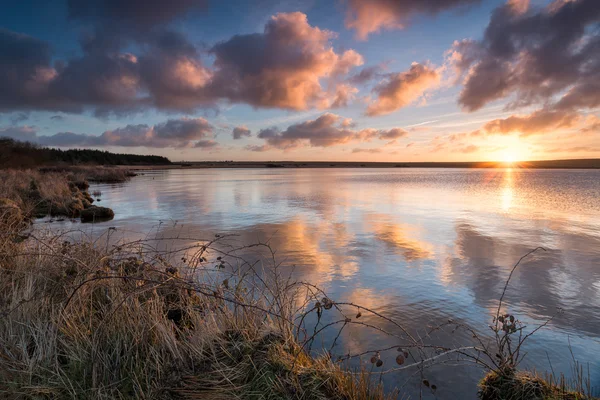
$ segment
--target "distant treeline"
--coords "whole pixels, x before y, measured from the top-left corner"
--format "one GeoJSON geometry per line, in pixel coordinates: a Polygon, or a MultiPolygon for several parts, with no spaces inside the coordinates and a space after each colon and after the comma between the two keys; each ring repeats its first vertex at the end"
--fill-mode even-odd
{"type": "Polygon", "coordinates": [[[105,151],[86,149],[75,149],[65,150],[43,147],[27,142],[22,142],[7,138],[0,138],[0,168],[5,168],[9,167],[18,168],[29,168],[47,165],[158,165],[172,164],[169,159],[161,156],[113,153],[105,151]]]}

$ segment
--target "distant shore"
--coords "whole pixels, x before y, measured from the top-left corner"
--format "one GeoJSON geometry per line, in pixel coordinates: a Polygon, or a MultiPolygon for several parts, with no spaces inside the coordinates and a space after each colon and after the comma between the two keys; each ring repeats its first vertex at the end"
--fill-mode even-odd
{"type": "Polygon", "coordinates": [[[600,159],[573,159],[569,160],[549,160],[507,163],[503,162],[349,162],[345,161],[341,162],[287,161],[215,161],[185,162],[175,162],[169,165],[127,166],[131,169],[146,169],[165,168],[169,169],[190,168],[520,168],[543,169],[600,169],[600,159]]]}

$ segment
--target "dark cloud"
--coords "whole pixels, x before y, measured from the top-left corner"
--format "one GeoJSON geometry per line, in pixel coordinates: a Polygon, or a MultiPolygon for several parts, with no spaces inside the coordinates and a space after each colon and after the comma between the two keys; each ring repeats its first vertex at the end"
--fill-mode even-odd
{"type": "Polygon", "coordinates": [[[116,24],[129,26],[133,29],[149,29],[171,21],[178,17],[183,15],[192,10],[197,9],[204,9],[207,5],[207,0],[129,0],[125,1],[119,0],[68,0],[68,12],[70,18],[115,25],[116,24]]]}
{"type": "Polygon", "coordinates": [[[123,54],[87,53],[66,63],[58,62],[52,65],[48,44],[31,37],[0,29],[0,111],[41,109],[48,110],[81,111],[87,106],[117,108],[133,107],[138,101],[136,97],[140,86],[134,57],[123,54]]]}
{"type": "Polygon", "coordinates": [[[0,129],[0,136],[5,136],[20,140],[26,140],[47,146],[68,147],[97,147],[110,146],[162,148],[171,147],[215,147],[217,143],[207,138],[214,136],[214,127],[203,118],[184,118],[180,119],[172,119],[165,122],[150,126],[145,124],[131,125],[103,132],[100,136],[69,132],[60,132],[56,134],[47,136],[40,136],[30,127],[8,128],[0,129]]]}
{"type": "Polygon", "coordinates": [[[138,61],[141,81],[150,93],[149,100],[156,108],[191,111],[201,107],[215,107],[218,97],[211,85],[214,72],[205,66],[197,49],[182,35],[172,32],[161,33],[151,45],[146,53],[140,56],[138,61]]]}
{"type": "Polygon", "coordinates": [[[417,63],[413,63],[410,69],[404,72],[387,75],[385,80],[380,83],[375,87],[376,99],[370,103],[367,109],[367,115],[374,116],[388,114],[401,108],[413,102],[422,96],[426,90],[433,88],[438,84],[441,78],[439,72],[430,66],[417,63]]]}
{"type": "MultiPolygon", "coordinates": [[[[54,110],[68,112],[92,110],[98,115],[132,113],[151,107],[189,112],[202,108],[217,108],[220,102],[243,103],[258,107],[298,110],[313,108],[343,107],[352,100],[357,90],[344,81],[351,69],[364,63],[362,57],[352,49],[336,53],[329,42],[336,34],[310,25],[304,13],[277,14],[267,22],[263,33],[235,36],[214,46],[210,51],[215,63],[211,66],[204,65],[202,52],[182,34],[160,27],[147,32],[132,34],[123,31],[118,21],[138,18],[141,24],[165,22],[172,14],[162,16],[158,2],[152,1],[146,9],[138,0],[119,11],[113,1],[95,1],[88,5],[74,6],[73,16],[92,15],[96,8],[103,10],[100,15],[118,14],[114,28],[109,17],[105,26],[101,24],[82,42],[82,54],[67,60],[53,60],[48,44],[35,38],[0,29],[0,111],[25,110],[54,110]],[[139,16],[130,10],[141,8],[139,16]]],[[[198,2],[175,1],[173,13],[192,7],[198,2]]]]}
{"type": "Polygon", "coordinates": [[[213,134],[214,128],[205,118],[183,118],[181,119],[172,119],[160,124],[154,125],[153,129],[157,138],[165,139],[188,140],[195,140],[203,138],[213,134]]]}
{"type": "Polygon", "coordinates": [[[198,140],[194,145],[195,148],[208,149],[214,148],[219,146],[219,143],[213,140],[198,140]]]}
{"type": "Polygon", "coordinates": [[[273,128],[269,128],[261,129],[259,132],[257,136],[258,138],[265,139],[272,138],[278,136],[280,132],[277,128],[271,127],[273,128]]]}
{"type": "Polygon", "coordinates": [[[265,145],[260,146],[258,145],[248,145],[243,148],[246,150],[256,152],[263,152],[269,150],[269,146],[265,145]]]}
{"type": "Polygon", "coordinates": [[[542,102],[546,107],[561,110],[598,107],[600,102],[600,37],[597,32],[600,21],[600,3],[596,0],[578,0],[574,1],[555,1],[545,8],[525,12],[526,2],[512,1],[495,10],[482,40],[457,42],[449,55],[459,73],[464,76],[464,86],[458,102],[469,112],[479,109],[489,102],[509,96],[515,96],[509,107],[520,107],[542,102]],[[562,96],[556,103],[552,104],[556,96],[562,96]]]}
{"type": "Polygon", "coordinates": [[[358,85],[365,84],[375,79],[379,79],[383,77],[383,73],[384,69],[381,65],[377,65],[364,68],[358,73],[351,76],[348,80],[351,84],[358,85]]]}
{"type": "Polygon", "coordinates": [[[47,43],[26,35],[13,32],[0,28],[0,110],[13,110],[23,108],[32,103],[36,104],[36,99],[44,96],[49,81],[55,77],[56,71],[50,67],[50,49],[47,43]]]}
{"type": "Polygon", "coordinates": [[[408,135],[408,133],[406,130],[399,128],[392,128],[394,129],[380,131],[379,136],[380,139],[385,140],[389,140],[398,139],[404,137],[408,135]]]}
{"type": "Polygon", "coordinates": [[[267,148],[276,148],[284,150],[307,145],[314,147],[328,147],[352,142],[369,141],[376,138],[382,140],[391,140],[400,138],[406,136],[407,132],[400,128],[393,128],[388,130],[368,128],[360,130],[353,129],[355,126],[351,119],[342,117],[338,115],[330,113],[325,113],[316,119],[307,121],[289,126],[286,130],[282,131],[276,128],[268,128],[259,131],[257,137],[266,141],[267,148]]]}
{"type": "Polygon", "coordinates": [[[104,141],[102,137],[91,135],[68,132],[60,132],[53,135],[45,136],[38,136],[35,138],[35,142],[41,145],[47,146],[66,147],[78,147],[97,146],[101,146],[104,141]]]}
{"type": "Polygon", "coordinates": [[[354,29],[358,38],[365,40],[370,33],[378,32],[383,29],[402,29],[415,14],[427,14],[434,15],[448,9],[463,6],[469,6],[480,2],[480,0],[367,0],[348,0],[348,9],[346,17],[346,27],[350,29],[354,29]]]}
{"type": "Polygon", "coordinates": [[[251,136],[251,132],[247,127],[243,126],[238,126],[233,129],[232,133],[233,139],[238,140],[243,138],[244,137],[249,137],[251,136]]]}
{"type": "Polygon", "coordinates": [[[52,120],[59,121],[63,121],[65,118],[63,116],[59,115],[55,115],[49,118],[52,120]]]}
{"type": "Polygon", "coordinates": [[[338,125],[342,118],[336,114],[327,113],[316,119],[289,126],[286,130],[281,132],[274,129],[266,129],[259,132],[258,137],[266,140],[269,146],[281,149],[288,149],[307,144],[314,147],[329,147],[334,145],[346,143],[358,137],[356,132],[338,125]]]}

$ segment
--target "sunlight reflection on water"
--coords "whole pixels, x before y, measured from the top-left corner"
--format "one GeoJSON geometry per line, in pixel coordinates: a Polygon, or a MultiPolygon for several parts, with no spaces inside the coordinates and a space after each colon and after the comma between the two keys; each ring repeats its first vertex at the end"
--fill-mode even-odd
{"type": "MultiPolygon", "coordinates": [[[[546,330],[540,331],[528,345],[527,364],[547,371],[549,356],[556,372],[570,373],[567,334],[578,361],[590,362],[593,385],[600,387],[600,171],[573,170],[347,169],[232,169],[150,171],[123,185],[94,185],[90,190],[102,190],[102,205],[114,208],[116,219],[90,227],[67,223],[51,225],[53,229],[84,228],[97,236],[113,225],[122,237],[163,236],[213,237],[215,233],[237,233],[239,243],[252,243],[269,238],[279,260],[293,266],[302,279],[324,287],[333,298],[356,302],[397,318],[416,332],[450,317],[486,332],[505,280],[514,262],[530,249],[541,245],[548,250],[529,259],[517,270],[507,297],[507,307],[530,324],[540,323],[560,307],[565,311],[546,330]]],[[[481,371],[475,368],[438,366],[428,372],[430,381],[438,383],[437,399],[474,398],[481,371]]],[[[341,354],[379,347],[387,338],[352,327],[336,351],[341,354]]],[[[451,343],[467,340],[471,337],[459,331],[452,336],[440,333],[439,342],[451,343]]],[[[409,375],[391,374],[386,377],[388,385],[402,384],[409,375]]],[[[415,395],[414,381],[404,388],[415,395]]]]}

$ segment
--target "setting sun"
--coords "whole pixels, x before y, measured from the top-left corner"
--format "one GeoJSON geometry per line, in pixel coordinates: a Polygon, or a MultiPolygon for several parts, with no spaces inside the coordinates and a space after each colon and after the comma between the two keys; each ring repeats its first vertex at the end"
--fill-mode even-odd
{"type": "Polygon", "coordinates": [[[495,142],[498,146],[497,150],[492,157],[497,161],[511,164],[527,160],[530,156],[530,152],[527,144],[522,141],[519,136],[515,135],[516,136],[507,136],[500,138],[495,142]]]}
{"type": "Polygon", "coordinates": [[[519,161],[517,154],[513,151],[506,151],[502,156],[501,161],[508,163],[512,163],[511,164],[516,162],[519,161]]]}

